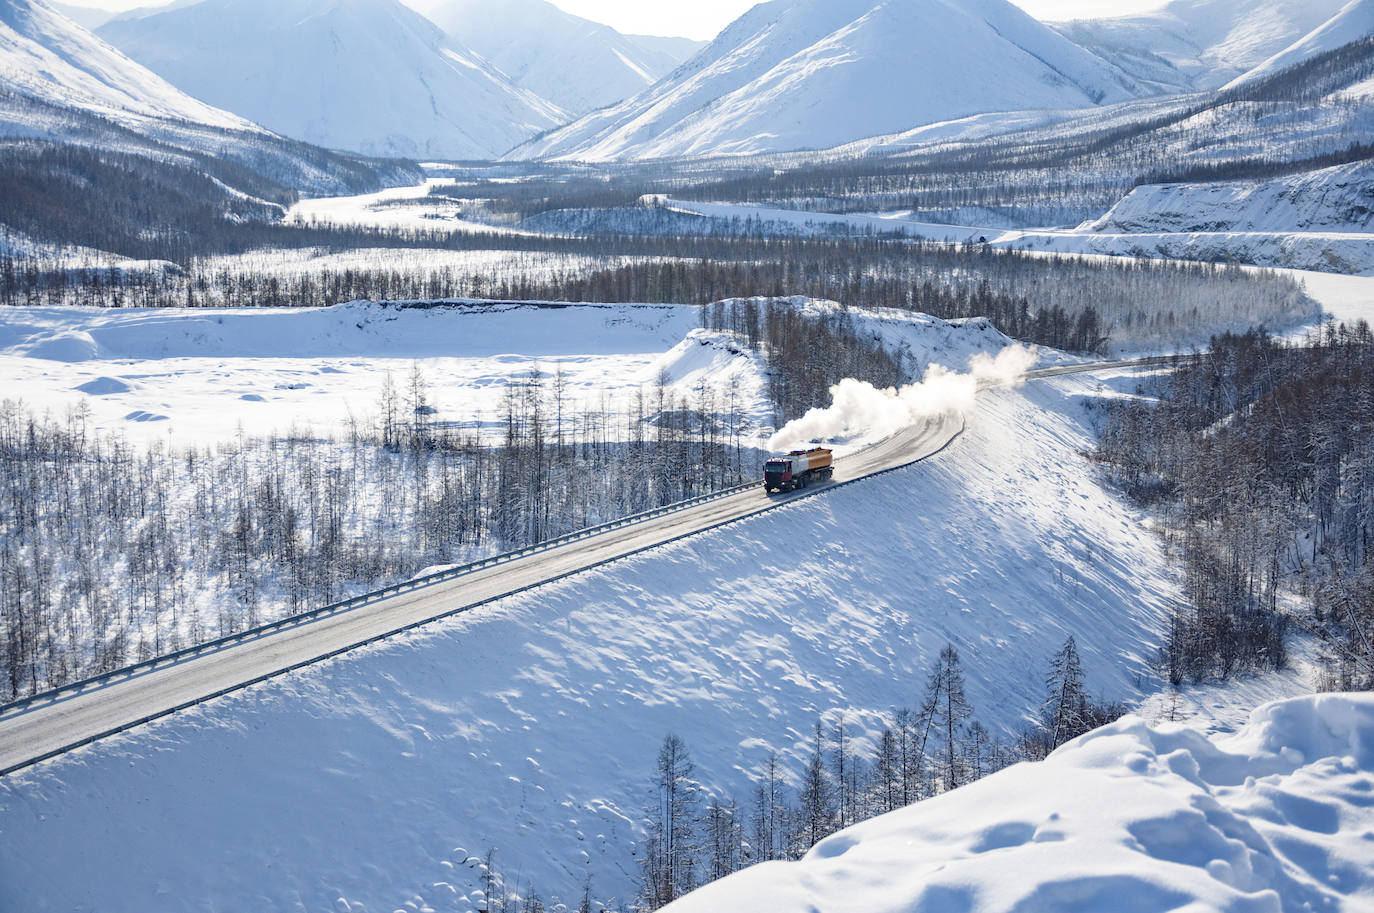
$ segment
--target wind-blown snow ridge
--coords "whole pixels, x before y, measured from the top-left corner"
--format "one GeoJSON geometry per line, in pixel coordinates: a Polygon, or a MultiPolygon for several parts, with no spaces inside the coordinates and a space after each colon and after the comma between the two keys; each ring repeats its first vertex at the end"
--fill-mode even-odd
{"type": "Polygon", "coordinates": [[[848,829],[825,839],[798,863],[767,863],[708,886],[665,908],[672,913],[804,913],[815,910],[912,911],[959,911],[963,913],[1142,913],[1166,910],[1229,913],[1365,910],[1374,896],[1374,696],[1362,694],[1302,698],[1263,706],[1237,735],[1215,741],[1179,725],[1152,726],[1132,717],[1071,742],[1040,764],[1021,764],[969,786],[848,829]]]}
{"type": "Polygon", "coordinates": [[[1374,165],[1363,162],[1302,173],[1274,180],[1146,185],[1136,188],[1100,219],[1083,227],[1089,231],[1115,233],[1269,232],[1285,233],[1326,231],[1348,233],[1370,231],[1374,226],[1374,165]]]}

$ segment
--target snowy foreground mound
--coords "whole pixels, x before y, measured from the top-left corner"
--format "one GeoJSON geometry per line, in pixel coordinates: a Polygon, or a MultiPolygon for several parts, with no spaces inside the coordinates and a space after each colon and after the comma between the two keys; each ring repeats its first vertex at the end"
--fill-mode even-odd
{"type": "Polygon", "coordinates": [[[1179,725],[1152,727],[1134,716],[1069,743],[1043,763],[1019,765],[965,788],[847,829],[823,841],[798,863],[767,863],[703,888],[667,908],[675,913],[742,911],[931,911],[967,913],[1001,911],[1252,911],[1370,909],[1374,890],[1374,695],[1330,695],[1273,703],[1259,709],[1240,733],[1216,742],[1179,725]]]}

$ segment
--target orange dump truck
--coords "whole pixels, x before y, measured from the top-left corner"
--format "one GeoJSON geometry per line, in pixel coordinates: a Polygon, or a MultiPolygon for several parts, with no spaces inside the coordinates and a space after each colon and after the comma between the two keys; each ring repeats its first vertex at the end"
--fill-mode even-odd
{"type": "Polygon", "coordinates": [[[793,451],[785,456],[769,459],[764,468],[764,487],[767,492],[775,491],[786,492],[805,487],[814,482],[829,481],[833,475],[832,450],[816,448],[817,449],[793,451]]]}

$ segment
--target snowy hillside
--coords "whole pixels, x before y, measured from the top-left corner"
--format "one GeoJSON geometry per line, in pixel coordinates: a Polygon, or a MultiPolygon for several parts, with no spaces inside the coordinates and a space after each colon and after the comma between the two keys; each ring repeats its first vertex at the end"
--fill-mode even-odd
{"type": "Polygon", "coordinates": [[[1374,229],[1374,166],[1367,162],[1313,171],[1268,181],[1250,181],[1146,185],[1135,189],[1100,219],[1084,227],[1093,231],[1119,233],[1200,232],[1308,232],[1312,231],[1363,232],[1374,229]]]}
{"type": "Polygon", "coordinates": [[[48,6],[89,30],[93,30],[104,24],[118,14],[101,8],[49,1],[48,6]]]}
{"type": "Polygon", "coordinates": [[[1175,0],[1158,11],[1117,18],[1065,22],[1054,25],[1065,36],[1111,61],[1135,77],[1166,92],[1219,88],[1288,47],[1336,15],[1348,0],[1175,0]]]}
{"type": "Polygon", "coordinates": [[[76,108],[126,122],[131,114],[145,118],[175,118],[234,130],[260,130],[248,121],[192,98],[89,33],[86,29],[36,0],[8,0],[0,5],[0,86],[29,97],[66,108],[76,108]]]}
{"type": "Polygon", "coordinates": [[[636,97],[568,125],[515,150],[511,157],[604,159],[660,157],[710,153],[746,153],[828,147],[858,139],[980,113],[1043,108],[1083,108],[1133,97],[1146,91],[1113,66],[1077,46],[1003,0],[902,0],[773,0],[753,8],[724,31],[716,41],[665,80],[636,97]]]}
{"type": "Polygon", "coordinates": [[[622,34],[608,26],[567,13],[545,0],[505,0],[497,5],[486,0],[447,0],[426,14],[450,36],[488,59],[509,76],[513,83],[551,101],[573,114],[582,114],[639,94],[705,44],[684,39],[642,39],[622,34]]]}
{"type": "Polygon", "coordinates": [[[188,93],[232,110],[284,135],[326,147],[377,155],[446,158],[489,158],[567,118],[559,107],[513,85],[487,62],[446,37],[430,21],[395,0],[203,0],[197,3],[116,18],[98,31],[103,38],[188,93]]]}
{"type": "Polygon", "coordinates": [[[1353,42],[1374,36],[1374,3],[1369,0],[1351,0],[1333,18],[1237,79],[1233,85],[1237,85],[1269,76],[1323,53],[1335,50],[1353,42]]]}
{"type": "Polygon", "coordinates": [[[418,168],[399,161],[380,161],[339,154],[277,136],[257,125],[190,97],[69,19],[34,0],[10,0],[0,5],[0,139],[54,141],[107,152],[133,153],[155,161],[149,168],[181,167],[209,174],[226,186],[227,210],[246,192],[255,196],[280,187],[317,195],[356,192],[420,180],[418,168]]]}
{"type": "MultiPolygon", "coordinates": [[[[1132,699],[1153,682],[1149,662],[1179,591],[1162,550],[1137,513],[1101,484],[1081,452],[1094,437],[1080,398],[1095,393],[1099,380],[1069,380],[989,393],[972,416],[968,433],[932,461],[637,556],[223,699],[0,780],[0,869],[8,898],[21,909],[147,910],[147,898],[213,898],[227,909],[476,910],[480,859],[491,848],[509,886],[575,905],[588,878],[595,899],[624,903],[633,891],[645,803],[652,799],[654,755],[670,730],[684,738],[709,789],[747,802],[752,780],[772,749],[795,784],[818,715],[832,725],[843,712],[856,750],[866,753],[893,708],[916,702],[931,661],[951,641],[962,655],[977,719],[1003,734],[1039,705],[1045,665],[1071,632],[1078,640],[1093,693],[1132,699]]],[[[1109,388],[1134,389],[1130,376],[1101,379],[1109,388]]]]}
{"type": "Polygon", "coordinates": [[[1374,697],[1363,693],[1297,699],[1260,707],[1242,732],[1213,741],[1185,727],[1128,719],[1071,742],[1042,763],[1021,765],[944,796],[863,823],[827,838],[798,863],[768,863],[715,883],[666,908],[673,913],[804,913],[817,910],[911,911],[1117,913],[1171,910],[1245,911],[1366,910],[1374,899],[1370,838],[1374,823],[1374,697]]]}

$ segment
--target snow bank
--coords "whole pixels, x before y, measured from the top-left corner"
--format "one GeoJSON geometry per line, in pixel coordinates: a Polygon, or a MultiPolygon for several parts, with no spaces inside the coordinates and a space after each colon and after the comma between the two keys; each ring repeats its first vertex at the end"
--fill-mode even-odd
{"type": "Polygon", "coordinates": [[[501,871],[575,906],[587,877],[597,899],[624,901],[634,889],[643,805],[651,798],[654,756],[669,730],[684,738],[709,788],[746,800],[752,777],[773,749],[794,777],[801,772],[815,719],[844,712],[856,749],[867,752],[890,709],[917,701],[930,664],[948,642],[962,656],[977,718],[1002,735],[1039,707],[1046,664],[1070,633],[1077,638],[1093,693],[1130,700],[1153,681],[1150,663],[1179,590],[1167,560],[1138,513],[1101,485],[1081,452],[1094,438],[1081,398],[1096,392],[1098,380],[1067,378],[984,395],[967,433],[937,459],[627,559],[215,701],[0,780],[0,894],[14,910],[146,911],[150,905],[237,910],[474,910],[480,881],[476,859],[493,847],[501,871]]]}
{"type": "Polygon", "coordinates": [[[733,911],[905,911],[1126,913],[1167,910],[1255,912],[1369,909],[1374,892],[1374,695],[1327,695],[1271,704],[1256,710],[1248,727],[1232,738],[1212,742],[1198,732],[1175,726],[1152,727],[1132,717],[1065,745],[1044,763],[1019,765],[962,789],[853,827],[823,840],[799,863],[768,863],[701,889],[667,908],[674,913],[729,913],[733,911]]]}

